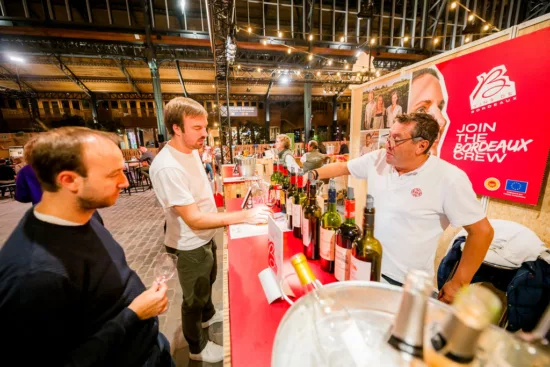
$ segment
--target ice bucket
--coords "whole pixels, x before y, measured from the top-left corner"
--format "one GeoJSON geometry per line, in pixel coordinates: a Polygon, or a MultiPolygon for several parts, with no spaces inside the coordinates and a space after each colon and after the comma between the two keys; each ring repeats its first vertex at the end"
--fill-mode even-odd
{"type": "MultiPolygon", "coordinates": [[[[366,325],[369,330],[365,336],[368,345],[374,345],[377,339],[382,339],[387,335],[395,316],[398,311],[402,295],[402,288],[377,282],[348,281],[324,286],[327,296],[336,298],[341,305],[345,307],[353,318],[366,325]]],[[[314,365],[308,357],[308,353],[314,352],[311,318],[311,302],[313,297],[313,293],[309,293],[295,302],[293,306],[287,311],[278,328],[275,338],[272,353],[272,367],[283,367],[306,366],[314,365]]],[[[491,325],[480,338],[476,355],[481,363],[474,362],[480,366],[492,366],[490,361],[499,349],[504,346],[508,349],[518,345],[517,340],[511,334],[500,328],[491,325]]],[[[431,325],[435,322],[442,322],[452,310],[450,306],[433,299],[429,299],[425,323],[424,340],[426,345],[432,332],[431,325]]],[[[508,367],[521,366],[509,359],[498,363],[508,367]]],[[[529,353],[523,348],[516,348],[518,353],[529,353]]],[[[515,352],[513,360],[527,360],[519,357],[515,352]]],[[[384,364],[384,367],[391,367],[392,365],[384,364]]],[[[547,362],[546,356],[540,355],[547,362]]]]}
{"type": "Polygon", "coordinates": [[[256,157],[251,157],[237,156],[234,158],[235,162],[235,170],[239,172],[241,177],[251,177],[255,176],[256,166],[256,157]]]}

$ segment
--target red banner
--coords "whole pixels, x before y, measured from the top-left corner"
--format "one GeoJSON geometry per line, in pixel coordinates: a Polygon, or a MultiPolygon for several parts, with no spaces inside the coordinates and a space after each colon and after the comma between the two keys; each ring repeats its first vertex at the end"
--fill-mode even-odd
{"type": "MultiPolygon", "coordinates": [[[[459,167],[467,173],[477,194],[533,205],[538,202],[550,146],[550,71],[550,28],[523,36],[438,64],[430,75],[439,81],[442,96],[437,107],[442,134],[438,150],[443,159],[459,167]]],[[[415,102],[413,88],[416,80],[421,80],[415,71],[412,77],[409,110],[415,102]]],[[[418,86],[424,92],[429,91],[428,78],[424,77],[424,83],[418,86]]],[[[430,99],[418,97],[419,103],[430,99]]]]}

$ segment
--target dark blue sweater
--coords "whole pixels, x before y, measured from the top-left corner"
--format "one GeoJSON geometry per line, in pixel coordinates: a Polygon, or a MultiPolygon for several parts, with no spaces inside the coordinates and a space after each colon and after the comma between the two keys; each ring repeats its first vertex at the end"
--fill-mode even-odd
{"type": "Polygon", "coordinates": [[[67,366],[142,366],[148,358],[159,334],[157,318],[140,321],[134,312],[127,307],[133,299],[144,291],[145,287],[135,272],[128,267],[123,250],[106,229],[94,218],[85,225],[72,227],[55,225],[38,220],[31,209],[26,214],[0,251],[0,348],[5,356],[17,357],[19,361],[16,365],[67,366]]]}

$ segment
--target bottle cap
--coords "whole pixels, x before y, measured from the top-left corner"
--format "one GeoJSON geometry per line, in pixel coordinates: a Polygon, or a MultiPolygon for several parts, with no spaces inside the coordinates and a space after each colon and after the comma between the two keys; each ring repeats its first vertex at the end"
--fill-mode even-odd
{"type": "Polygon", "coordinates": [[[354,200],[354,188],[352,187],[348,187],[347,192],[347,200],[354,200]]]}
{"type": "Polygon", "coordinates": [[[311,270],[311,269],[304,254],[303,253],[299,253],[291,257],[291,263],[293,266],[302,286],[304,286],[313,282],[317,279],[316,278],[311,270]]]}
{"type": "Polygon", "coordinates": [[[367,195],[367,202],[366,207],[369,211],[370,210],[374,209],[374,198],[371,194],[367,195]]]}

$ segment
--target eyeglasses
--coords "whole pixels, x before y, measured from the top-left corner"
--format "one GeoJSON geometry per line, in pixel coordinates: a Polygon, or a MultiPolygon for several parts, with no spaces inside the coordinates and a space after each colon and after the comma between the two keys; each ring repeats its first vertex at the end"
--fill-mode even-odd
{"type": "Polygon", "coordinates": [[[391,149],[393,149],[397,146],[409,140],[421,139],[425,140],[423,137],[419,136],[420,137],[415,137],[403,139],[400,139],[398,140],[394,138],[389,134],[384,134],[386,135],[382,135],[382,137],[387,139],[386,142],[391,149]]]}

